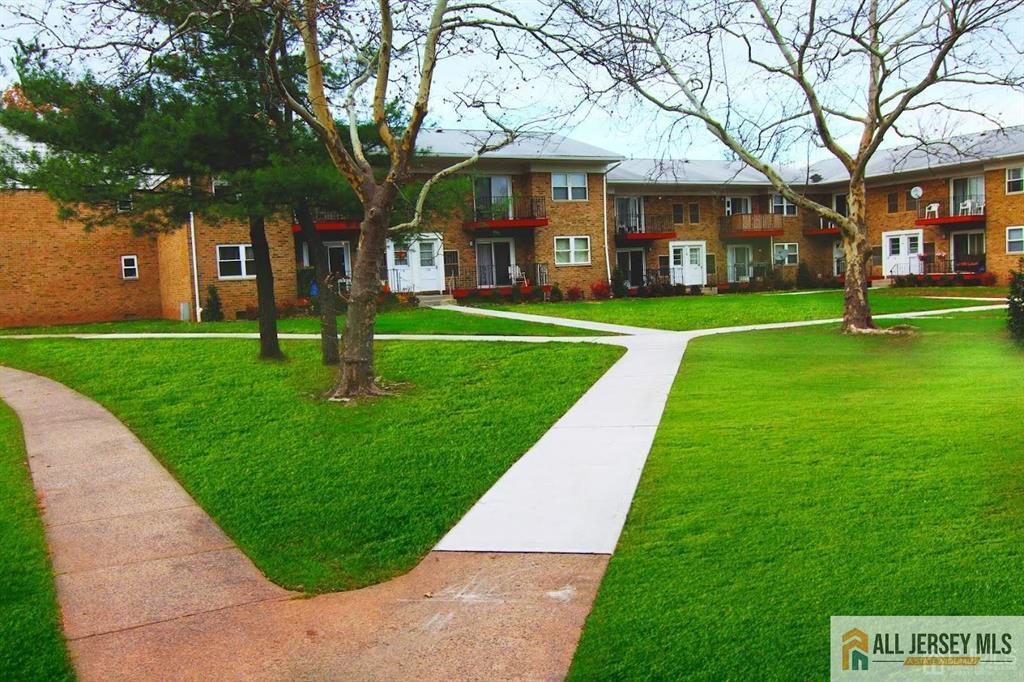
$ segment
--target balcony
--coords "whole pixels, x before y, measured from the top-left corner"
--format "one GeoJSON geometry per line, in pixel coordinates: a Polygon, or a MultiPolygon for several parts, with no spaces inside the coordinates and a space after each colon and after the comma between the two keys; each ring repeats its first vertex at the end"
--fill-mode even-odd
{"type": "MultiPolygon", "coordinates": [[[[313,207],[311,211],[317,231],[337,232],[342,231],[359,231],[361,221],[352,219],[351,213],[342,210],[313,207]]],[[[302,230],[297,219],[293,214],[292,227],[292,233],[298,233],[302,230]]]]}
{"type": "Polygon", "coordinates": [[[721,238],[725,239],[783,237],[785,221],[790,220],[797,220],[796,216],[786,216],[782,214],[747,213],[739,213],[720,217],[721,238]]]}
{"type": "Polygon", "coordinates": [[[448,271],[445,278],[446,286],[449,291],[459,291],[463,292],[480,289],[502,289],[507,291],[513,287],[545,287],[551,284],[548,263],[517,263],[505,266],[477,264],[475,268],[462,268],[454,272],[448,271]]]}
{"type": "Polygon", "coordinates": [[[546,199],[542,196],[504,196],[482,197],[477,196],[464,221],[463,228],[472,231],[484,229],[519,228],[532,228],[544,226],[549,223],[546,211],[546,199]]]}
{"type": "Polygon", "coordinates": [[[983,223],[985,219],[985,195],[953,195],[952,200],[944,199],[935,201],[923,200],[919,202],[917,218],[914,223],[919,226],[926,225],[958,225],[968,223],[983,223]]]}
{"type": "Polygon", "coordinates": [[[804,226],[803,232],[805,236],[823,236],[836,235],[840,234],[840,227],[833,221],[818,215],[817,222],[804,226]]]}
{"type": "Polygon", "coordinates": [[[632,243],[665,239],[676,239],[676,232],[670,219],[666,217],[629,214],[616,216],[616,242],[621,245],[632,243]]]}

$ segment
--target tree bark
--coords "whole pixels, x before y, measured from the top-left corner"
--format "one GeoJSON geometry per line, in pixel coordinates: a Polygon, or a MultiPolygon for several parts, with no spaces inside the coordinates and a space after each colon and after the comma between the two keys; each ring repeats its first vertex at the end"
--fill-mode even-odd
{"type": "Polygon", "coordinates": [[[844,254],[846,261],[845,276],[844,309],[842,331],[846,333],[860,333],[878,328],[872,318],[868,295],[869,281],[868,264],[871,252],[867,237],[866,222],[866,193],[864,181],[851,181],[848,197],[849,217],[856,226],[856,234],[850,234],[844,229],[842,236],[844,254]]]}
{"type": "Polygon", "coordinates": [[[314,267],[316,280],[319,288],[318,299],[320,314],[320,328],[322,364],[332,366],[340,362],[335,301],[335,281],[329,267],[327,251],[318,232],[307,200],[304,198],[296,202],[294,209],[302,235],[307,244],[310,257],[314,267]]]}
{"type": "Polygon", "coordinates": [[[250,239],[253,253],[256,276],[260,346],[260,358],[265,359],[283,359],[284,356],[280,348],[277,326],[277,315],[274,288],[274,281],[268,242],[266,236],[264,216],[250,215],[249,220],[250,239]]]}
{"type": "Polygon", "coordinates": [[[342,340],[341,366],[337,382],[330,396],[336,398],[384,394],[383,389],[377,385],[374,368],[373,335],[378,298],[381,286],[381,268],[385,255],[385,248],[390,220],[389,208],[394,200],[380,196],[385,193],[380,191],[368,206],[362,225],[353,272],[351,295],[342,340]]]}

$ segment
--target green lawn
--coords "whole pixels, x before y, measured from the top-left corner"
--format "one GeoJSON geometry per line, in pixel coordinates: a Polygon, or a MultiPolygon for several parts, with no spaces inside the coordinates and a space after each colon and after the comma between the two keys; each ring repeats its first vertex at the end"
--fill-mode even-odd
{"type": "MultiPolygon", "coordinates": [[[[686,330],[754,324],[834,318],[842,316],[842,291],[830,291],[817,293],[790,295],[770,294],[732,294],[712,296],[696,296],[553,303],[529,305],[501,305],[489,306],[497,309],[635,326],[676,330],[686,330]]],[[[878,314],[957,307],[973,304],[946,300],[939,300],[910,296],[889,295],[872,297],[873,311],[878,314]]]]}
{"type": "Polygon", "coordinates": [[[915,338],[850,338],[820,327],[703,338],[692,343],[674,387],[622,537],[586,626],[571,673],[572,679],[700,679],[819,680],[828,678],[830,615],[1019,614],[1024,610],[1024,352],[1008,342],[1003,312],[913,321],[923,332],[915,338]]]}
{"type": "Polygon", "coordinates": [[[871,296],[935,296],[958,297],[983,297],[1006,298],[1008,294],[1008,287],[1004,286],[1000,287],[996,286],[988,287],[976,286],[978,287],[920,287],[875,289],[871,291],[871,296]]]}
{"type": "MultiPolygon", "coordinates": [[[[449,334],[494,335],[572,336],[595,336],[601,333],[555,325],[487,317],[451,311],[426,308],[415,308],[380,313],[377,318],[376,331],[381,334],[449,334]]],[[[256,321],[229,321],[200,324],[158,319],[114,322],[0,329],[0,334],[77,333],[207,332],[258,332],[256,321]]],[[[319,318],[303,317],[279,320],[279,331],[283,333],[319,333],[319,318]]],[[[344,328],[345,318],[338,317],[339,331],[344,328]]]]}
{"type": "Polygon", "coordinates": [[[20,425],[12,411],[0,402],[0,500],[0,603],[0,680],[60,680],[73,678],[61,631],[52,575],[35,496],[26,461],[20,425]]]}
{"type": "Polygon", "coordinates": [[[289,363],[263,363],[254,359],[251,344],[229,339],[183,340],[0,340],[0,362],[52,377],[100,401],[136,432],[206,510],[272,580],[289,588],[318,592],[355,588],[380,581],[410,569],[499,477],[564,413],[622,352],[619,348],[586,344],[533,344],[453,342],[385,342],[378,344],[378,370],[391,381],[407,383],[396,396],[348,406],[315,398],[329,386],[335,371],[321,366],[316,342],[285,342],[289,363]]]}

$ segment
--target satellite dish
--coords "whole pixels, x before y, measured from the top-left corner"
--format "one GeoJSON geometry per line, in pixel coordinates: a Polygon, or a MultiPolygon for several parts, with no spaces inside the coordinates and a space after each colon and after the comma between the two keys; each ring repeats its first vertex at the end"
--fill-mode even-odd
{"type": "Polygon", "coordinates": [[[914,186],[910,191],[910,196],[914,199],[920,199],[923,195],[923,189],[919,186],[914,186]]]}

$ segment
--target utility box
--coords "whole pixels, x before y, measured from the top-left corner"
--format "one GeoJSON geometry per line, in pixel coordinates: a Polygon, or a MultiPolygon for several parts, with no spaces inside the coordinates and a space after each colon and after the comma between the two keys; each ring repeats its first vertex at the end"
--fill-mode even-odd
{"type": "Polygon", "coordinates": [[[179,303],[179,316],[181,321],[187,322],[191,321],[191,307],[190,303],[186,302],[179,303]]]}

